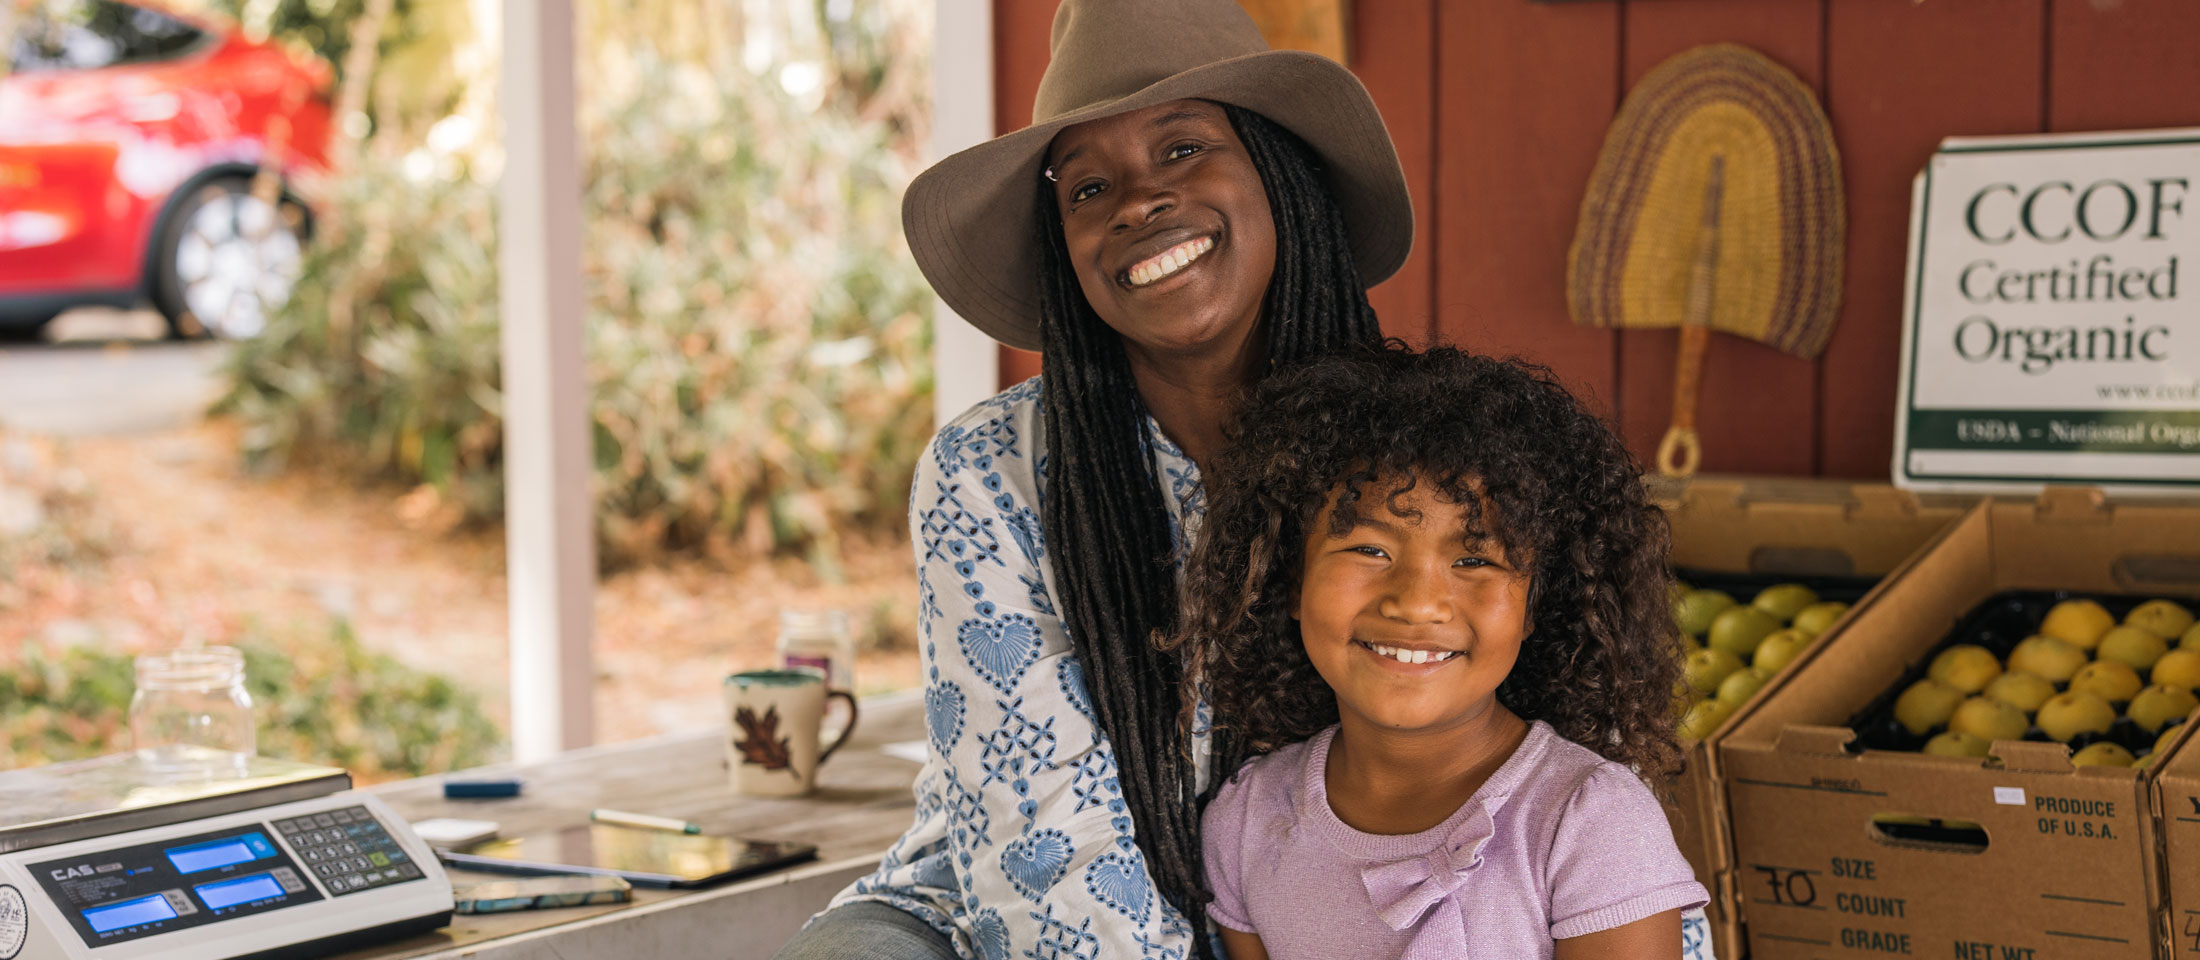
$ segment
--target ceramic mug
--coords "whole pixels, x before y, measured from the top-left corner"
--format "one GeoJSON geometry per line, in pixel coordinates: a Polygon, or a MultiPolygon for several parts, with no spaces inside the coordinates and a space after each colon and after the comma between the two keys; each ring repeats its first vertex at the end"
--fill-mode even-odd
{"type": "Polygon", "coordinates": [[[731,784],[736,793],[765,796],[799,796],[815,789],[818,766],[848,740],[856,724],[856,701],[847,691],[828,690],[821,673],[809,669],[748,671],[727,676],[723,688],[730,725],[726,745],[731,784]],[[831,744],[820,748],[825,709],[829,699],[845,700],[848,710],[847,721],[831,744]]]}

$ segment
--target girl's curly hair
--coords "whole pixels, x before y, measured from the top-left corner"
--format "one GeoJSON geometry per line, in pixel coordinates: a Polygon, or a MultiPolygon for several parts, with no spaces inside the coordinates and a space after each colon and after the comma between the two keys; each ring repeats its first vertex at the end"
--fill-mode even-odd
{"type": "Polygon", "coordinates": [[[1309,530],[1334,491],[1338,498],[1329,533],[1346,534],[1371,487],[1379,495],[1393,483],[1423,484],[1466,509],[1469,539],[1493,538],[1509,557],[1527,557],[1530,632],[1497,696],[1510,710],[1647,775],[1668,772],[1679,762],[1671,697],[1682,667],[1668,592],[1669,531],[1663,514],[1646,500],[1637,464],[1608,427],[1578,404],[1545,367],[1438,347],[1419,353],[1394,340],[1289,367],[1261,381],[1243,401],[1244,419],[1206,477],[1207,510],[1199,542],[1184,571],[1178,631],[1161,645],[1182,651],[1186,671],[1184,723],[1192,724],[1201,691],[1214,717],[1217,771],[1231,771],[1248,756],[1307,738],[1338,719],[1335,696],[1311,665],[1292,615],[1309,530]]]}

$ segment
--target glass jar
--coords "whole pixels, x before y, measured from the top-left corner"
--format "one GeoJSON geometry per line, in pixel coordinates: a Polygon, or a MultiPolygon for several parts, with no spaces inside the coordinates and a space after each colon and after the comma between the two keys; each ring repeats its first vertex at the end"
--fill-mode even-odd
{"type": "Polygon", "coordinates": [[[783,608],[779,616],[778,652],[781,665],[789,669],[813,669],[823,674],[828,689],[854,691],[855,644],[847,611],[835,608],[783,608]]]}
{"type": "Polygon", "coordinates": [[[243,656],[235,647],[211,646],[203,648],[140,656],[135,660],[136,688],[128,711],[134,748],[141,765],[155,773],[171,775],[213,775],[241,773],[257,750],[253,702],[246,688],[243,656]]]}

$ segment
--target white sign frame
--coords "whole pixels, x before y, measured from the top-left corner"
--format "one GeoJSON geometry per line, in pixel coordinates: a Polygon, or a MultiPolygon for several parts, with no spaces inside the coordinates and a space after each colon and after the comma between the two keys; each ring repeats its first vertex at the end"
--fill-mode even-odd
{"type": "Polygon", "coordinates": [[[2032,494],[2048,484],[2091,485],[2125,495],[2179,495],[2200,491],[2200,128],[1946,139],[1913,183],[1892,470],[1893,483],[1908,490],[2032,494]],[[2184,183],[2135,192],[2128,223],[2079,215],[2115,208],[2127,190],[2088,191],[2095,183],[2170,169],[2184,183]],[[2121,272],[2129,303],[2101,293],[2121,272]],[[2055,366],[2113,363],[2049,377],[2055,366]],[[2121,324],[2098,319],[2111,311],[2125,315],[2121,324]],[[2061,200],[2061,221],[2047,214],[2061,200]],[[2025,197],[2037,191],[2036,212],[2025,197]]]}

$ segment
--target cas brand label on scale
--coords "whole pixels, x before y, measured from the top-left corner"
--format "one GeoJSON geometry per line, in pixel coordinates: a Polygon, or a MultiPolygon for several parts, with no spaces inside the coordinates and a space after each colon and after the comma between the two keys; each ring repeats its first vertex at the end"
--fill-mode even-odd
{"type": "Polygon", "coordinates": [[[2200,189],[2200,128],[2121,133],[1946,139],[1915,183],[1892,479],[1901,487],[1976,491],[2033,489],[2044,483],[2084,483],[2128,491],[2163,492],[2168,485],[2200,485],[2200,189]]]}

